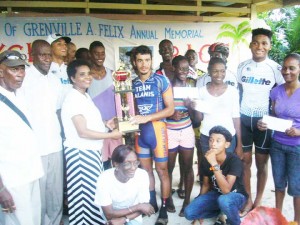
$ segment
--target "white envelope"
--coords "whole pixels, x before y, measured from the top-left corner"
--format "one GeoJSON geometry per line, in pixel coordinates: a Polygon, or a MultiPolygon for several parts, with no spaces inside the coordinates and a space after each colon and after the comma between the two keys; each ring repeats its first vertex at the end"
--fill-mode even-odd
{"type": "Polygon", "coordinates": [[[193,99],[191,98],[198,98],[198,89],[195,87],[173,87],[173,92],[174,98],[182,98],[184,99],[189,98],[193,99]]]}
{"type": "Polygon", "coordinates": [[[267,124],[268,129],[275,130],[275,131],[284,132],[288,129],[292,127],[293,122],[292,120],[288,120],[279,118],[266,115],[264,115],[262,121],[267,124]]]}

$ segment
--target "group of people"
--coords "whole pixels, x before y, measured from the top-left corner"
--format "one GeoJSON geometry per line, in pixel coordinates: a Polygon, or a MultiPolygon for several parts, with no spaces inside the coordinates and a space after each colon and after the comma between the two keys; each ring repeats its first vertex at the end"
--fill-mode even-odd
{"type": "Polygon", "coordinates": [[[69,219],[69,224],[120,224],[133,225],[142,224],[142,217],[159,212],[155,225],[168,225],[168,213],[176,212],[172,196],[173,172],[178,154],[180,175],[177,193],[183,201],[179,215],[189,220],[199,220],[219,216],[215,224],[238,225],[248,212],[261,204],[268,173],[267,165],[270,154],[275,186],[276,208],[282,210],[286,186],[289,194],[294,197],[294,220],[300,224],[300,183],[298,174],[300,154],[300,81],[300,54],[293,53],[286,56],[282,67],[267,57],[271,46],[272,31],[261,28],[252,31],[251,49],[252,58],[240,64],[236,75],[227,69],[228,46],[222,43],[214,43],[209,48],[210,59],[206,73],[196,68],[198,57],[193,49],[188,50],[185,55],[174,56],[173,42],[165,39],[158,46],[163,61],[155,71],[152,67],[152,53],[149,47],[142,45],[133,48],[128,55],[137,76],[131,81],[137,112],[129,121],[133,124],[138,124],[140,130],[135,137],[135,146],[122,145],[122,132],[118,131],[114,118],[116,114],[112,70],[104,66],[105,58],[105,46],[99,41],[92,42],[88,49],[80,48],[76,52],[70,38],[55,34],[51,35],[45,40],[35,40],[32,44],[33,65],[28,66],[25,56],[16,51],[6,51],[0,54],[0,202],[2,209],[0,224],[22,225],[27,224],[37,225],[60,224],[62,219],[63,193],[63,181],[65,176],[69,219]],[[271,131],[262,117],[269,114],[276,117],[293,121],[292,127],[283,132],[271,131]],[[191,201],[191,194],[194,182],[193,159],[195,146],[197,150],[199,179],[201,186],[199,196],[191,201]],[[253,145],[255,150],[255,160],[257,168],[257,193],[253,202],[250,183],[253,145]],[[198,88],[197,100],[174,97],[177,87],[198,88]],[[161,206],[157,204],[153,163],[161,184],[161,206]],[[227,220],[218,214],[224,214],[227,220]]]}

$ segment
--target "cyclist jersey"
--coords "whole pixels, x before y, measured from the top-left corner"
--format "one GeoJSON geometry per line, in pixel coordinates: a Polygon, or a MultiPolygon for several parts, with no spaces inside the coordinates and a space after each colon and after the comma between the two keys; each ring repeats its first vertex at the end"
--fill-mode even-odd
{"type": "MultiPolygon", "coordinates": [[[[224,79],[224,83],[229,84],[227,85],[233,86],[237,88],[238,88],[238,82],[237,77],[232,71],[227,69],[226,71],[226,75],[224,79]]],[[[211,78],[209,74],[207,73],[206,72],[203,76],[199,77],[197,81],[197,85],[196,85],[198,89],[201,87],[206,86],[206,84],[211,82],[211,78]]]]}
{"type": "Polygon", "coordinates": [[[163,99],[163,96],[167,95],[168,96],[172,96],[172,89],[169,81],[167,77],[159,74],[153,73],[146,81],[142,82],[139,77],[135,78],[133,81],[133,93],[135,98],[138,111],[140,115],[147,115],[155,113],[164,109],[165,107],[163,99]]]}
{"type": "Polygon", "coordinates": [[[238,67],[238,81],[242,88],[243,92],[241,98],[241,108],[240,113],[251,117],[261,117],[265,115],[269,114],[269,97],[271,89],[272,89],[276,83],[278,85],[284,83],[284,80],[281,74],[281,66],[272,60],[268,59],[268,58],[261,62],[256,62],[252,59],[242,62],[238,67]]]}

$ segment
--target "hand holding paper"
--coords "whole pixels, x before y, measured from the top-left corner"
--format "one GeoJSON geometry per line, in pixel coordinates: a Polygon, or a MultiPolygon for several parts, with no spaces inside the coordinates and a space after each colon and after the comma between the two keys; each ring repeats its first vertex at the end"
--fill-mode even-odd
{"type": "Polygon", "coordinates": [[[281,132],[285,132],[286,130],[291,128],[292,126],[293,121],[289,120],[282,119],[274,117],[268,116],[269,115],[264,115],[262,121],[267,124],[268,129],[269,129],[281,132]]]}

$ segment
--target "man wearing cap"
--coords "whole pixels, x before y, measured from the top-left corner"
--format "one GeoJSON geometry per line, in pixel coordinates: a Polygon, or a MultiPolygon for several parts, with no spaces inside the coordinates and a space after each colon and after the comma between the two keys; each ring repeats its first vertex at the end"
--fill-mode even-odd
{"type": "Polygon", "coordinates": [[[25,106],[20,96],[16,95],[17,90],[21,87],[25,74],[25,66],[27,64],[23,55],[16,51],[4,51],[0,56],[0,147],[0,203],[2,210],[5,225],[40,225],[41,219],[41,209],[39,179],[43,176],[43,170],[40,155],[38,151],[37,142],[27,115],[25,106]]]}
{"type": "Polygon", "coordinates": [[[32,119],[31,122],[32,127],[37,138],[39,151],[41,156],[45,174],[40,180],[42,215],[41,219],[42,219],[41,225],[59,225],[62,216],[63,180],[63,164],[62,143],[62,139],[60,135],[61,129],[56,111],[61,108],[61,99],[62,87],[57,77],[48,74],[52,60],[51,47],[47,41],[43,40],[35,40],[32,44],[32,49],[31,54],[34,64],[26,69],[26,76],[19,93],[23,95],[29,112],[32,119]]]}
{"type": "Polygon", "coordinates": [[[60,81],[63,86],[63,98],[65,97],[67,93],[72,87],[68,78],[66,70],[67,66],[64,62],[67,55],[67,44],[71,42],[71,38],[63,36],[60,34],[52,34],[47,37],[47,42],[51,45],[52,55],[52,61],[50,69],[50,73],[54,75],[59,78],[60,81]]]}

